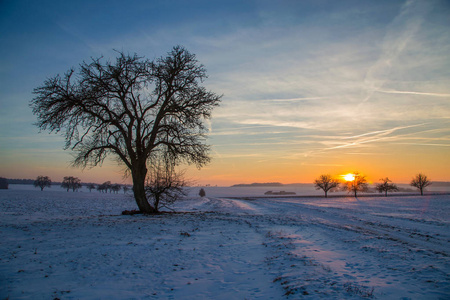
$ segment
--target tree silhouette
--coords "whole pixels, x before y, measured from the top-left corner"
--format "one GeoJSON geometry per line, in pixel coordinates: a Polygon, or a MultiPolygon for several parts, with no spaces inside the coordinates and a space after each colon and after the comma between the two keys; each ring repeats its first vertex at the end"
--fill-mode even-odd
{"type": "Polygon", "coordinates": [[[117,194],[122,188],[123,187],[119,184],[115,184],[111,186],[111,190],[115,193],[117,194]]]}
{"type": "Polygon", "coordinates": [[[90,193],[93,189],[96,189],[96,185],[92,183],[90,183],[85,186],[89,189],[90,193]]]}
{"type": "Polygon", "coordinates": [[[180,46],[175,46],[166,56],[152,61],[135,55],[126,55],[120,51],[115,63],[107,62],[103,63],[101,58],[95,59],[90,63],[83,62],[77,77],[73,69],[68,71],[62,78],[58,75],[45,81],[43,85],[33,90],[36,95],[30,105],[38,119],[37,125],[40,129],[54,132],[65,131],[66,149],[72,149],[76,154],[74,165],[83,167],[100,165],[108,155],[112,154],[128,168],[132,178],[134,196],[140,211],[150,213],[157,211],[147,200],[145,189],[145,182],[148,170],[147,166],[152,154],[164,147],[178,163],[193,163],[199,168],[209,162],[209,146],[205,144],[206,127],[203,121],[210,118],[212,109],[218,105],[221,97],[207,90],[200,85],[206,77],[206,72],[203,66],[199,64],[194,55],[180,46]]]}
{"type": "Polygon", "coordinates": [[[8,180],[6,178],[0,177],[0,189],[8,189],[8,180]]]}
{"type": "Polygon", "coordinates": [[[392,181],[387,177],[385,178],[383,178],[379,180],[383,182],[381,183],[377,183],[376,186],[376,190],[380,192],[380,193],[384,192],[386,197],[387,197],[387,193],[391,191],[397,191],[399,190],[397,186],[395,184],[391,183],[392,181]]]}
{"type": "Polygon", "coordinates": [[[123,185],[122,187],[124,194],[128,192],[127,191],[129,190],[129,187],[127,185],[123,185]]]}
{"type": "Polygon", "coordinates": [[[38,176],[34,182],[34,186],[36,187],[40,187],[42,192],[45,187],[51,187],[51,179],[47,176],[38,176]]]}
{"type": "Polygon", "coordinates": [[[424,188],[432,184],[428,179],[427,176],[421,173],[419,173],[413,178],[410,184],[412,186],[418,188],[422,196],[423,196],[423,192],[424,188]]]}
{"type": "Polygon", "coordinates": [[[149,172],[149,176],[145,187],[148,199],[154,208],[154,212],[158,213],[160,207],[165,207],[170,209],[170,206],[179,199],[187,195],[187,191],[185,189],[186,183],[183,178],[183,174],[176,172],[174,161],[172,158],[165,156],[166,151],[155,157],[152,158],[152,167],[149,172]]]}
{"type": "Polygon", "coordinates": [[[358,172],[354,172],[353,175],[354,175],[354,179],[352,181],[348,181],[344,183],[343,187],[346,191],[355,193],[354,194],[355,198],[357,197],[357,192],[360,192],[367,191],[368,187],[366,177],[358,172]]]}
{"type": "Polygon", "coordinates": [[[202,197],[202,198],[206,196],[206,193],[204,189],[202,187],[199,192],[199,196],[202,197]]]}
{"type": "Polygon", "coordinates": [[[314,181],[315,188],[318,190],[321,189],[325,192],[325,197],[327,198],[328,191],[334,188],[338,187],[340,182],[337,180],[332,178],[332,176],[328,174],[323,174],[325,175],[320,175],[319,178],[314,181]]]}
{"type": "Polygon", "coordinates": [[[74,192],[80,188],[82,187],[81,182],[81,181],[79,178],[71,176],[67,176],[66,178],[65,176],[60,186],[66,189],[67,189],[67,193],[71,188],[73,192],[74,192]]]}
{"type": "Polygon", "coordinates": [[[101,184],[97,186],[97,190],[101,193],[107,192],[106,184],[104,183],[102,184],[101,184]]]}

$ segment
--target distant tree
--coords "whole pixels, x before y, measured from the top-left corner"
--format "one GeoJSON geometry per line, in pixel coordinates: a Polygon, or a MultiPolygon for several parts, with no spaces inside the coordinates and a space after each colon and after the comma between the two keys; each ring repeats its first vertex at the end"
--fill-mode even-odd
{"type": "Polygon", "coordinates": [[[325,197],[327,198],[327,193],[332,189],[338,187],[340,183],[337,179],[333,179],[331,175],[326,174],[324,175],[320,175],[314,182],[314,183],[316,190],[322,189],[325,193],[325,197]]]}
{"type": "Polygon", "coordinates": [[[71,188],[73,192],[77,191],[78,189],[82,187],[81,181],[79,178],[71,176],[67,176],[66,178],[65,176],[62,182],[61,187],[67,189],[67,193],[71,188]]]}
{"type": "Polygon", "coordinates": [[[103,183],[105,186],[105,192],[108,192],[108,190],[110,194],[112,191],[112,185],[111,181],[107,181],[103,183]]]}
{"type": "Polygon", "coordinates": [[[357,192],[361,192],[366,191],[368,190],[368,186],[367,182],[366,177],[358,172],[354,172],[353,175],[354,175],[354,179],[352,181],[348,181],[344,183],[343,184],[343,189],[349,192],[353,192],[355,197],[357,197],[357,192]]]}
{"type": "Polygon", "coordinates": [[[188,194],[185,190],[186,183],[182,173],[177,173],[175,169],[175,165],[172,158],[166,156],[166,152],[164,152],[154,156],[152,160],[153,165],[150,169],[148,180],[146,186],[147,199],[149,200],[151,205],[155,208],[155,213],[158,213],[160,208],[163,207],[169,208],[175,202],[188,194]]]}
{"type": "Polygon", "coordinates": [[[130,56],[120,51],[114,63],[98,58],[89,63],[83,62],[77,75],[74,69],[69,70],[64,76],[56,76],[48,79],[34,90],[36,97],[29,103],[38,119],[37,126],[42,130],[48,130],[52,132],[64,132],[66,140],[66,148],[75,151],[74,165],[82,167],[100,165],[108,155],[113,155],[126,166],[132,177],[134,197],[140,211],[146,213],[157,212],[157,208],[152,206],[146,198],[145,184],[152,155],[164,148],[171,153],[175,164],[188,163],[201,167],[210,161],[209,146],[204,143],[208,129],[203,122],[211,117],[212,110],[219,105],[221,96],[206,90],[201,84],[206,77],[206,69],[197,61],[196,56],[180,46],[176,46],[165,56],[151,61],[135,54],[130,56]]]}
{"type": "Polygon", "coordinates": [[[419,189],[422,196],[423,196],[423,192],[424,188],[432,184],[428,179],[427,176],[421,173],[419,173],[413,178],[410,184],[410,185],[419,189]]]}
{"type": "Polygon", "coordinates": [[[387,177],[385,178],[380,179],[381,183],[377,183],[376,186],[376,190],[381,193],[384,192],[386,197],[387,197],[387,193],[392,191],[396,191],[400,190],[398,188],[395,184],[391,183],[392,181],[387,177]]]}
{"type": "Polygon", "coordinates": [[[97,190],[101,193],[104,193],[106,189],[106,186],[103,184],[101,184],[97,186],[97,190]]]}
{"type": "Polygon", "coordinates": [[[115,184],[111,186],[111,190],[115,193],[117,193],[121,190],[122,186],[119,184],[115,184]]]}
{"type": "Polygon", "coordinates": [[[206,196],[206,193],[204,189],[202,187],[199,192],[199,196],[202,197],[202,198],[206,196]]]}
{"type": "Polygon", "coordinates": [[[0,177],[0,189],[8,189],[8,180],[6,178],[0,177]]]}
{"type": "Polygon", "coordinates": [[[96,185],[92,183],[90,183],[85,186],[89,189],[90,193],[93,189],[96,189],[96,185]]]}
{"type": "Polygon", "coordinates": [[[111,193],[112,185],[110,181],[107,181],[103,183],[99,185],[98,184],[97,190],[102,193],[107,193],[108,191],[108,189],[111,193]]]}
{"type": "Polygon", "coordinates": [[[47,176],[38,176],[34,182],[34,186],[36,187],[40,187],[42,192],[45,187],[51,187],[51,179],[47,176]]]}
{"type": "Polygon", "coordinates": [[[126,185],[123,185],[122,187],[124,194],[127,193],[130,188],[126,185]]]}

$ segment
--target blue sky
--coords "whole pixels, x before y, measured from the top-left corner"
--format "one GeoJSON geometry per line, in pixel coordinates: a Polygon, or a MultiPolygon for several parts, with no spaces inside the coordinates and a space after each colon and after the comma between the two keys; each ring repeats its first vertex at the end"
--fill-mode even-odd
{"type": "Polygon", "coordinates": [[[189,169],[188,174],[197,182],[224,185],[233,183],[260,181],[309,182],[322,173],[340,174],[357,170],[366,174],[374,181],[386,176],[406,183],[416,172],[426,172],[434,180],[450,180],[450,1],[424,1],[0,1],[0,177],[33,178],[39,175],[50,175],[54,181],[74,173],[84,181],[121,181],[123,169],[112,162],[105,162],[104,167],[83,171],[69,167],[71,152],[62,150],[64,143],[62,137],[39,132],[33,125],[35,118],[27,104],[33,97],[32,91],[47,78],[62,73],[93,57],[115,57],[114,49],[142,55],[152,59],[163,55],[176,45],[184,45],[206,67],[209,77],[204,83],[207,88],[224,95],[221,107],[215,110],[209,125],[213,162],[200,171],[189,169]]]}

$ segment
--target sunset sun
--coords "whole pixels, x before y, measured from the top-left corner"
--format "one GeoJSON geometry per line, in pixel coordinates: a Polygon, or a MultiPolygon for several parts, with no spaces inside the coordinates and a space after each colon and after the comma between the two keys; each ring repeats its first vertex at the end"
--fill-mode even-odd
{"type": "Polygon", "coordinates": [[[342,175],[341,175],[344,179],[346,181],[353,181],[355,178],[354,174],[348,173],[350,174],[342,175]]]}

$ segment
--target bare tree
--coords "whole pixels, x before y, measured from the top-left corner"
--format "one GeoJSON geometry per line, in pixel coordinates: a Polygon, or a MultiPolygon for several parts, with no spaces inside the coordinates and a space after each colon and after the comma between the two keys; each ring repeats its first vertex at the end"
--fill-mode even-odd
{"type": "Polygon", "coordinates": [[[164,151],[152,159],[152,166],[150,170],[146,186],[147,197],[151,204],[155,209],[154,213],[158,213],[160,207],[171,208],[172,204],[181,198],[187,195],[187,191],[185,190],[186,184],[182,173],[176,173],[174,159],[167,156],[167,152],[164,151]]]}
{"type": "Polygon", "coordinates": [[[96,185],[92,183],[90,183],[85,186],[89,189],[90,193],[93,189],[96,189],[96,185]]]}
{"type": "Polygon", "coordinates": [[[117,194],[121,189],[123,187],[119,184],[115,184],[111,186],[111,190],[115,193],[117,194]]]}
{"type": "Polygon", "coordinates": [[[123,189],[124,194],[126,194],[128,192],[129,188],[127,185],[123,185],[122,189],[123,189]]]}
{"type": "Polygon", "coordinates": [[[356,199],[357,195],[357,192],[360,192],[367,191],[368,187],[367,181],[365,175],[363,175],[358,172],[354,172],[353,174],[354,178],[352,181],[348,181],[343,184],[343,189],[349,192],[353,192],[356,199]]]}
{"type": "Polygon", "coordinates": [[[107,181],[103,183],[105,192],[106,194],[109,191],[110,194],[112,191],[112,185],[111,181],[107,181]]]}
{"type": "Polygon", "coordinates": [[[33,90],[36,95],[30,105],[38,118],[37,126],[42,130],[54,132],[65,130],[66,149],[72,149],[77,154],[73,164],[82,167],[100,165],[109,154],[113,154],[118,160],[126,166],[132,178],[134,197],[141,212],[150,213],[158,210],[146,200],[145,183],[148,170],[148,163],[153,153],[164,146],[178,162],[194,163],[199,168],[209,162],[209,147],[204,143],[207,131],[204,120],[209,119],[213,108],[218,106],[221,97],[207,90],[200,85],[206,77],[204,66],[199,64],[194,55],[180,46],[176,46],[164,57],[151,61],[142,57],[120,53],[115,63],[107,62],[103,63],[101,58],[95,59],[90,63],[83,62],[77,77],[73,69],[68,71],[62,78],[58,75],[45,81],[43,85],[33,90]]]}
{"type": "Polygon", "coordinates": [[[377,183],[376,186],[376,190],[380,192],[380,193],[384,192],[386,197],[387,197],[387,193],[391,191],[397,191],[399,190],[397,186],[394,184],[390,182],[392,182],[387,176],[386,178],[382,178],[380,179],[381,183],[377,183]]]}
{"type": "Polygon", "coordinates": [[[42,192],[45,187],[51,187],[51,179],[47,176],[38,176],[34,182],[34,186],[36,187],[40,187],[42,192]]]}
{"type": "Polygon", "coordinates": [[[77,191],[78,189],[82,187],[81,181],[79,178],[71,176],[66,176],[68,177],[64,177],[62,182],[60,186],[67,189],[67,193],[71,188],[73,192],[77,191]]]}
{"type": "Polygon", "coordinates": [[[97,190],[101,193],[107,193],[107,187],[106,183],[102,183],[104,184],[101,184],[97,186],[97,190]]]}
{"type": "Polygon", "coordinates": [[[423,192],[424,188],[432,184],[428,179],[427,176],[421,173],[419,173],[413,178],[410,184],[410,185],[419,189],[422,196],[423,196],[423,192]]]}
{"type": "Polygon", "coordinates": [[[328,174],[323,174],[325,175],[320,175],[314,182],[315,187],[317,190],[322,189],[325,193],[325,197],[327,198],[328,191],[339,186],[340,182],[337,180],[332,178],[332,176],[328,174]]]}
{"type": "Polygon", "coordinates": [[[8,180],[6,178],[0,177],[0,189],[8,189],[8,180]]]}

